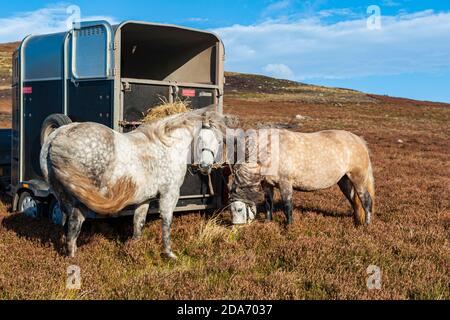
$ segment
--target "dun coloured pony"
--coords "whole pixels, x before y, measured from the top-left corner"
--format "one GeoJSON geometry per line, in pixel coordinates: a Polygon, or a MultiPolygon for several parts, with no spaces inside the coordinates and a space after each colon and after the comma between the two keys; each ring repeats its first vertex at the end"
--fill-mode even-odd
{"type": "MultiPolygon", "coordinates": [[[[372,166],[368,148],[363,139],[349,132],[343,131],[326,131],[315,133],[300,133],[277,129],[272,131],[278,138],[279,152],[266,152],[262,157],[264,161],[247,162],[233,166],[233,179],[230,193],[233,224],[244,224],[253,219],[256,212],[255,200],[262,186],[265,194],[265,202],[268,220],[272,220],[273,212],[273,197],[274,187],[279,188],[284,205],[284,209],[288,224],[293,223],[293,191],[315,191],[329,188],[337,184],[353,207],[355,225],[369,225],[374,211],[375,192],[372,166]],[[263,174],[265,167],[276,165],[276,171],[268,175],[263,174]]],[[[271,150],[270,146],[266,148],[250,148],[252,152],[261,152],[256,150],[271,150]]]]}

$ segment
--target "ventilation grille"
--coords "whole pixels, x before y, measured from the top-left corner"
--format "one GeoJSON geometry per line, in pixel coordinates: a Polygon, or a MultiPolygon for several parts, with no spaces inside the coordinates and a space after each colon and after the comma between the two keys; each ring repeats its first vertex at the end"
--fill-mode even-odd
{"type": "Polygon", "coordinates": [[[93,27],[89,28],[86,28],[81,30],[77,30],[76,32],[76,36],[80,37],[95,36],[103,35],[105,32],[104,28],[100,27],[93,27]]]}

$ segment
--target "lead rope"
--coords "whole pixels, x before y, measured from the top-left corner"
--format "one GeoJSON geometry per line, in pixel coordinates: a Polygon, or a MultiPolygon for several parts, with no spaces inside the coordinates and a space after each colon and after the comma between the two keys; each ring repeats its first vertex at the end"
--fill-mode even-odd
{"type": "Polygon", "coordinates": [[[210,195],[214,197],[215,195],[214,187],[213,186],[212,181],[211,174],[208,174],[208,183],[210,195]]]}

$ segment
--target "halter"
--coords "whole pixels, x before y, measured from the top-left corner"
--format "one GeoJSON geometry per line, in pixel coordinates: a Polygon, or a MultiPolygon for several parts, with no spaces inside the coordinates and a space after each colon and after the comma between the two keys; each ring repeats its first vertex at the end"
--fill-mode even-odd
{"type": "MultiPolygon", "coordinates": [[[[213,130],[210,124],[208,123],[203,123],[202,126],[202,130],[210,130],[214,131],[213,130]]],[[[202,153],[206,151],[207,152],[211,153],[211,154],[213,157],[214,160],[216,155],[215,155],[214,151],[208,148],[203,148],[201,151],[202,153]]]]}
{"type": "Polygon", "coordinates": [[[203,148],[202,150],[202,154],[204,152],[210,152],[214,159],[215,159],[215,154],[211,149],[207,148],[203,148]]]}

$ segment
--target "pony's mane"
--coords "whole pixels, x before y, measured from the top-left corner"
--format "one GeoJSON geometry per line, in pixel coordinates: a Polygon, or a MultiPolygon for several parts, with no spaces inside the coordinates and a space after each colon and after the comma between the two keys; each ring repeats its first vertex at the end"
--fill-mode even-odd
{"type": "Polygon", "coordinates": [[[193,136],[195,125],[207,125],[212,129],[217,130],[225,136],[225,132],[226,130],[228,117],[215,111],[213,107],[209,107],[200,109],[189,112],[171,116],[166,118],[142,125],[137,129],[135,131],[144,133],[150,141],[159,141],[168,146],[168,141],[173,133],[175,131],[179,129],[187,129],[193,136]]]}
{"type": "Polygon", "coordinates": [[[261,194],[261,177],[259,173],[259,164],[252,164],[246,163],[244,164],[235,165],[233,169],[233,182],[231,187],[230,198],[230,202],[239,201],[252,205],[256,203],[255,199],[258,199],[261,194]]]}
{"type": "MultiPolygon", "coordinates": [[[[257,144],[251,143],[249,137],[245,137],[244,156],[244,163],[235,164],[232,169],[233,176],[230,197],[230,202],[240,201],[250,205],[254,205],[261,194],[261,173],[260,175],[261,164],[259,161],[253,162],[250,160],[259,155],[259,147],[257,144]]],[[[235,139],[235,152],[234,159],[237,160],[237,144],[235,139]]]]}
{"type": "MultiPolygon", "coordinates": [[[[253,205],[259,201],[258,199],[262,193],[261,184],[262,178],[262,168],[270,165],[272,159],[272,140],[269,138],[264,145],[259,144],[260,140],[252,140],[249,136],[245,136],[244,155],[245,159],[239,159],[244,161],[244,163],[235,164],[232,169],[233,179],[233,184],[231,188],[230,198],[231,202],[236,201],[240,201],[248,204],[253,205]]],[[[234,151],[235,150],[234,158],[236,161],[237,155],[237,143],[236,136],[234,141],[235,145],[234,151]]],[[[279,131],[279,129],[273,129],[279,131]]]]}

